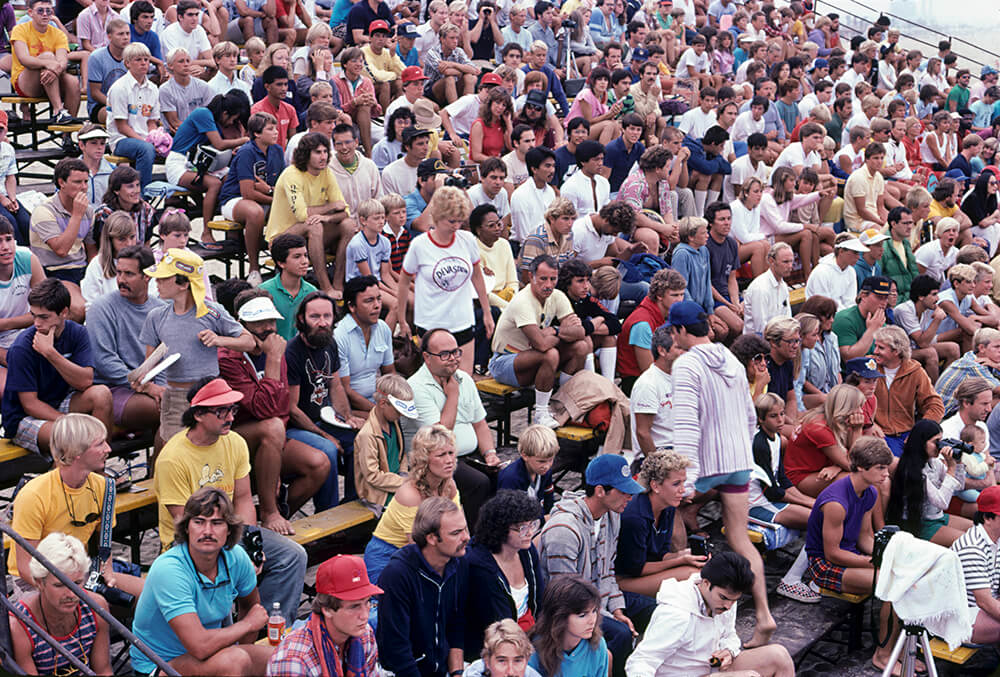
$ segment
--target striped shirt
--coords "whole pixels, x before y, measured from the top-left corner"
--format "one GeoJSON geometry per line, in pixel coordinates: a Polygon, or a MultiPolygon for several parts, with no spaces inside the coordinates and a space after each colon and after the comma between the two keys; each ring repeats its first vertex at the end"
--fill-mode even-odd
{"type": "Polygon", "coordinates": [[[411,240],[411,234],[407,228],[401,228],[398,235],[394,234],[390,226],[387,224],[383,226],[382,234],[390,241],[391,249],[390,261],[393,272],[399,273],[402,267],[403,260],[409,248],[411,240]]]}
{"type": "Polygon", "coordinates": [[[957,553],[962,566],[969,607],[978,607],[974,594],[975,590],[988,588],[994,597],[1000,589],[1000,561],[998,557],[1000,546],[989,537],[984,526],[980,524],[973,527],[955,541],[951,549],[957,553]]]}
{"type": "MultiPolygon", "coordinates": [[[[96,613],[88,606],[82,604],[77,607],[78,620],[76,628],[67,637],[54,636],[72,655],[85,665],[90,664],[90,654],[97,632],[96,613]]],[[[32,660],[39,675],[55,674],[59,671],[68,670],[71,672],[62,674],[75,674],[75,670],[66,658],[59,654],[39,635],[32,629],[17,619],[27,634],[32,646],[32,660]]],[[[40,626],[45,627],[45,623],[40,620],[22,600],[16,603],[21,610],[25,612],[40,626]]]]}

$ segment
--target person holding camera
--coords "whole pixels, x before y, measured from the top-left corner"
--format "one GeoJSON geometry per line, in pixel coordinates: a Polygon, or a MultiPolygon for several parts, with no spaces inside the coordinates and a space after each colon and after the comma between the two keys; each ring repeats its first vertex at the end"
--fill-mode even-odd
{"type": "Polygon", "coordinates": [[[922,419],[917,421],[909,435],[893,476],[889,500],[886,512],[886,523],[898,525],[915,536],[949,548],[973,523],[966,518],[945,513],[954,494],[963,489],[967,470],[962,461],[963,452],[972,448],[954,439],[942,439],[942,426],[932,420],[922,419]]]}
{"type": "MultiPolygon", "coordinates": [[[[272,645],[254,645],[259,631],[268,623],[268,613],[260,603],[254,562],[244,549],[235,547],[242,540],[244,524],[240,509],[231,502],[226,492],[214,486],[204,486],[190,496],[182,507],[176,505],[176,531],[173,545],[156,559],[150,569],[145,587],[136,607],[133,628],[134,634],[182,675],[262,675],[273,650],[272,645]],[[231,622],[234,600],[238,610],[236,623],[231,622]]],[[[154,674],[158,667],[134,645],[130,649],[132,665],[137,674],[154,674]]],[[[299,603],[296,595],[292,618],[299,603]]]]}

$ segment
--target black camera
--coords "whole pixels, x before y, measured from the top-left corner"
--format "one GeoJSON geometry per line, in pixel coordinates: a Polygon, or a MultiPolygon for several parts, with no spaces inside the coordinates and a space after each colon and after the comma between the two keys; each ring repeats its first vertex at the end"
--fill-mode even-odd
{"type": "Polygon", "coordinates": [[[471,184],[467,177],[460,173],[450,173],[445,175],[444,186],[456,187],[463,190],[470,188],[471,184]]]}
{"type": "Polygon", "coordinates": [[[892,537],[900,530],[898,526],[894,525],[885,525],[883,528],[874,534],[871,561],[873,565],[876,569],[880,568],[885,550],[892,537]]]}
{"type": "Polygon", "coordinates": [[[572,19],[568,18],[564,18],[561,23],[562,26],[571,29],[575,29],[578,25],[576,21],[572,19]]]}
{"type": "Polygon", "coordinates": [[[87,579],[82,587],[86,590],[93,592],[103,597],[111,605],[126,607],[130,607],[135,600],[134,595],[125,592],[116,588],[109,587],[100,571],[99,564],[91,569],[87,579]]]}
{"type": "Polygon", "coordinates": [[[246,526],[244,529],[241,545],[249,556],[255,567],[261,567],[264,562],[263,540],[260,528],[256,526],[246,526]]]}
{"type": "Polygon", "coordinates": [[[970,454],[974,453],[973,447],[969,444],[953,438],[942,438],[936,442],[938,450],[948,447],[951,447],[951,454],[957,463],[962,463],[963,454],[970,454]]]}
{"type": "Polygon", "coordinates": [[[706,557],[710,555],[712,550],[711,544],[706,537],[697,535],[690,535],[688,538],[688,546],[692,555],[706,557]]]}

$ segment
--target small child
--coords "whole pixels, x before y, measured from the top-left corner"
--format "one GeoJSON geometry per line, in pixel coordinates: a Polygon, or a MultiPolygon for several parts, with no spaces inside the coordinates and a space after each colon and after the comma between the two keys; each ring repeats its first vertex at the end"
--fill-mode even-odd
{"type": "Polygon", "coordinates": [[[555,457],[559,449],[558,441],[553,430],[543,425],[532,424],[522,433],[518,441],[519,458],[501,470],[497,479],[497,488],[525,491],[532,497],[540,501],[544,514],[548,514],[554,504],[554,486],[552,476],[552,469],[555,457]]]}
{"type": "Polygon", "coordinates": [[[245,48],[247,56],[249,62],[239,70],[239,78],[248,84],[252,86],[256,76],[259,75],[258,70],[266,49],[266,45],[260,37],[254,36],[245,42],[245,48]]]}
{"type": "MultiPolygon", "coordinates": [[[[172,208],[166,210],[160,220],[157,230],[161,243],[153,249],[155,260],[159,262],[167,250],[176,248],[190,251],[188,244],[192,228],[189,220],[182,209],[172,208]]],[[[213,289],[206,269],[204,276],[204,283],[207,300],[214,300],[213,289]]]]}
{"type": "Polygon", "coordinates": [[[359,276],[371,275],[379,280],[383,303],[388,310],[386,322],[391,327],[395,327],[396,293],[397,285],[394,279],[391,264],[391,245],[387,237],[381,233],[386,220],[386,210],[378,199],[370,198],[358,206],[358,219],[362,229],[351,239],[346,248],[346,259],[345,282],[359,276]]]}
{"type": "MultiPolygon", "coordinates": [[[[964,455],[962,461],[966,470],[966,487],[971,483],[979,484],[984,483],[988,486],[996,483],[994,472],[995,458],[987,451],[987,431],[975,423],[964,426],[960,433],[960,441],[969,444],[974,449],[973,453],[964,455]]],[[[962,491],[955,493],[955,497],[970,505],[969,511],[973,510],[981,490],[974,488],[967,488],[962,491]]],[[[967,510],[962,510],[964,516],[967,510]]]]}
{"type": "Polygon", "coordinates": [[[391,265],[394,279],[398,281],[398,276],[401,269],[403,260],[408,250],[411,239],[410,232],[405,228],[406,218],[406,204],[403,197],[395,193],[391,193],[381,197],[381,203],[385,211],[387,227],[382,229],[382,233],[391,243],[391,265]]]}

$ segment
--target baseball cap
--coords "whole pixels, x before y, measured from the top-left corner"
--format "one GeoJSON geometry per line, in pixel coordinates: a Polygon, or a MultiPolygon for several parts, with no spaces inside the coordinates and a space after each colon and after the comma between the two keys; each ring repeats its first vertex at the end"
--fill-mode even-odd
{"type": "Polygon", "coordinates": [[[145,274],[152,278],[165,278],[180,275],[187,277],[190,283],[190,287],[196,306],[196,317],[202,317],[208,313],[209,309],[205,301],[206,293],[204,281],[205,268],[203,259],[196,254],[185,249],[170,248],[158,263],[144,270],[145,274]]]}
{"type": "Polygon", "coordinates": [[[980,512],[1000,514],[1000,486],[995,485],[982,490],[977,501],[977,507],[980,512]]]}
{"type": "Polygon", "coordinates": [[[404,128],[402,135],[402,140],[404,144],[409,142],[413,139],[420,136],[425,135],[429,136],[432,132],[426,129],[418,129],[412,126],[404,128]]]}
{"type": "Polygon", "coordinates": [[[631,61],[641,61],[648,60],[650,54],[648,50],[644,47],[640,45],[632,50],[631,57],[631,61]]]}
{"type": "Polygon", "coordinates": [[[480,82],[480,87],[492,85],[496,85],[497,86],[502,85],[503,82],[501,77],[493,72],[484,74],[480,82]]]}
{"type": "Polygon", "coordinates": [[[882,295],[887,295],[890,293],[891,285],[889,278],[882,276],[873,276],[865,279],[862,283],[860,289],[862,291],[867,291],[882,295]]]}
{"type": "Polygon", "coordinates": [[[369,26],[369,35],[373,34],[377,31],[382,31],[387,33],[391,33],[388,23],[385,20],[378,19],[371,22],[369,26]]]}
{"type": "Polygon", "coordinates": [[[829,68],[829,63],[827,59],[822,58],[818,58],[814,60],[809,69],[810,73],[820,68],[829,68]]]}
{"type": "Polygon", "coordinates": [[[281,320],[283,317],[274,305],[270,297],[261,296],[252,299],[244,304],[240,309],[238,315],[239,320],[247,322],[254,322],[266,320],[281,320]]]}
{"type": "Polygon", "coordinates": [[[885,378],[885,375],[878,371],[877,364],[873,358],[869,356],[855,358],[847,361],[845,365],[847,373],[854,373],[863,378],[885,378]]]}
{"type": "Polygon", "coordinates": [[[316,575],[316,589],[317,593],[329,595],[338,599],[352,601],[375,595],[383,594],[383,590],[370,582],[364,560],[360,557],[352,555],[339,554],[323,562],[318,568],[316,575]]]}
{"type": "Polygon", "coordinates": [[[845,249],[859,253],[866,253],[870,249],[857,238],[849,237],[850,238],[845,238],[835,244],[835,248],[845,249]]]}
{"type": "Polygon", "coordinates": [[[417,177],[425,177],[449,171],[448,169],[440,159],[429,158],[420,162],[417,169],[417,177]]]}
{"type": "Polygon", "coordinates": [[[886,240],[890,239],[890,237],[876,228],[868,228],[861,232],[859,236],[859,239],[861,243],[867,246],[878,244],[886,240]]]}
{"type": "Polygon", "coordinates": [[[703,308],[697,303],[693,301],[681,301],[671,305],[669,311],[666,325],[672,327],[694,325],[704,321],[706,318],[703,308]]]}
{"type": "Polygon", "coordinates": [[[532,90],[526,93],[525,105],[532,105],[544,109],[547,100],[544,92],[540,90],[532,90]]]}
{"type": "Polygon", "coordinates": [[[998,74],[998,70],[990,65],[984,65],[981,70],[981,78],[985,77],[992,74],[998,74]]]}
{"type": "Polygon", "coordinates": [[[420,66],[408,66],[402,71],[401,78],[402,82],[405,83],[423,80],[428,80],[420,66]]]}
{"type": "Polygon", "coordinates": [[[226,381],[220,378],[217,378],[210,381],[197,391],[191,401],[191,406],[206,407],[211,407],[229,405],[243,400],[243,394],[231,388],[226,381]]]}
{"type": "Polygon", "coordinates": [[[635,495],[642,492],[643,488],[631,477],[627,460],[623,456],[609,453],[598,455],[588,465],[585,472],[586,483],[591,486],[610,486],[624,493],[635,495]]]}
{"type": "MultiPolygon", "coordinates": [[[[404,22],[396,26],[396,34],[398,38],[415,38],[419,35],[414,24],[410,22],[404,22]]],[[[415,68],[420,72],[420,66],[411,66],[404,70],[404,74],[406,70],[415,68]]]]}

